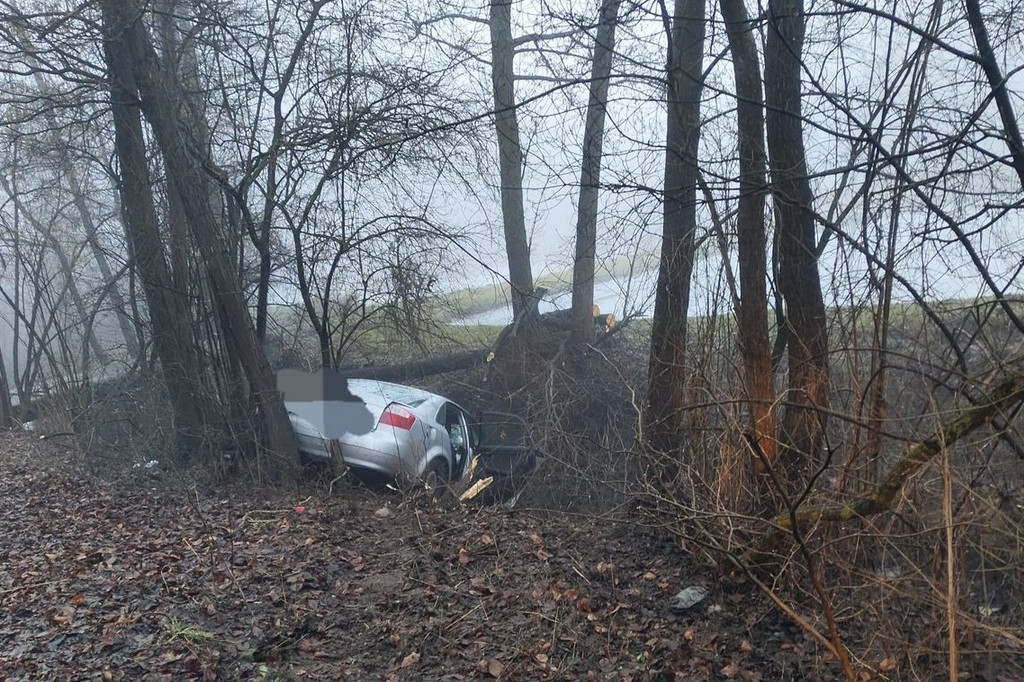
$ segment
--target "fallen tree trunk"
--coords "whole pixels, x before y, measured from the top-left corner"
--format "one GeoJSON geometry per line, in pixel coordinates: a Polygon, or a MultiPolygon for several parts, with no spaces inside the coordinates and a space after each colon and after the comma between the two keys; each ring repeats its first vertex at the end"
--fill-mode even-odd
{"type": "Polygon", "coordinates": [[[954,418],[939,425],[931,438],[909,445],[900,459],[868,494],[845,502],[803,507],[780,514],[770,521],[771,529],[746,553],[745,559],[749,560],[775,547],[785,534],[793,533],[799,527],[814,523],[851,521],[889,511],[897,494],[903,487],[909,478],[943,450],[978,428],[993,421],[1024,401],[1024,374],[1013,374],[1004,378],[992,392],[954,418]]]}
{"type": "Polygon", "coordinates": [[[404,382],[449,372],[470,369],[477,364],[484,361],[489,350],[483,349],[462,352],[413,362],[391,365],[341,368],[337,371],[346,378],[364,378],[395,382],[404,382]]]}

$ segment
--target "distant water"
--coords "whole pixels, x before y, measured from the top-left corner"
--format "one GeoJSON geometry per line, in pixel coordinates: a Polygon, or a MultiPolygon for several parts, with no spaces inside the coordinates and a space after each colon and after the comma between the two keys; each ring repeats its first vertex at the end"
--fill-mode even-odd
{"type": "MultiPolygon", "coordinates": [[[[595,281],[595,303],[603,314],[613,314],[620,320],[628,313],[649,318],[653,313],[655,276],[651,273],[643,273],[629,284],[624,280],[606,278],[595,281]]],[[[513,318],[510,302],[506,301],[484,311],[454,319],[450,323],[458,325],[504,325],[512,322],[513,318]]],[[[540,301],[539,310],[542,313],[571,308],[571,291],[567,289],[557,294],[549,295],[540,301]]]]}

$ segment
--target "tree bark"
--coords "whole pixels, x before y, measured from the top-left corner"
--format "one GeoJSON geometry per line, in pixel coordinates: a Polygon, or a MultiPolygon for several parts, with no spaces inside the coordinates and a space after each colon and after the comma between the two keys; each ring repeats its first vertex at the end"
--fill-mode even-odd
{"type": "MultiPolygon", "coordinates": [[[[703,0],[679,0],[675,5],[671,26],[666,72],[668,88],[663,230],[659,272],[653,322],[645,423],[647,446],[655,453],[677,455],[683,439],[686,372],[687,317],[695,247],[698,171],[697,165],[700,125],[700,101],[703,85],[702,63],[705,32],[705,5],[703,0]]],[[[672,472],[659,472],[660,477],[672,476],[672,472]]]]}
{"type": "Polygon", "coordinates": [[[765,224],[766,176],[767,161],[764,138],[764,114],[759,61],[753,31],[743,0],[721,0],[720,4],[732,55],[737,98],[737,126],[740,193],[737,206],[737,242],[740,289],[738,337],[743,364],[746,396],[749,406],[752,435],[762,457],[771,464],[776,458],[778,437],[772,362],[768,326],[767,275],[767,241],[765,224]]]}
{"type": "Polygon", "coordinates": [[[582,160],[571,306],[574,324],[574,338],[577,343],[589,343],[594,337],[593,311],[597,223],[603,139],[618,12],[622,0],[603,0],[593,53],[588,106],[583,139],[582,160]]]}
{"type": "Polygon", "coordinates": [[[522,184],[523,163],[516,108],[514,85],[514,47],[511,29],[511,0],[492,0],[490,7],[490,29],[492,60],[492,79],[501,186],[500,190],[504,232],[512,297],[513,316],[518,317],[528,305],[528,298],[534,289],[529,246],[525,224],[525,214],[522,184]]]}
{"type": "Polygon", "coordinates": [[[188,453],[199,446],[205,421],[202,404],[197,395],[198,371],[194,364],[195,354],[190,342],[188,317],[172,285],[170,273],[164,258],[146,153],[135,79],[132,69],[133,54],[128,42],[127,25],[135,16],[116,0],[105,0],[103,6],[104,52],[108,74],[116,147],[121,173],[120,189],[126,234],[135,266],[143,285],[153,329],[153,344],[161,364],[173,409],[179,450],[188,453]]]}
{"type": "Polygon", "coordinates": [[[989,39],[979,0],[965,0],[969,24],[974,37],[982,67],[991,88],[1003,126],[1007,144],[1010,150],[1011,164],[1017,174],[1021,184],[1024,188],[1024,143],[1006,84],[1006,79],[1002,73],[989,39]]]}
{"type": "Polygon", "coordinates": [[[0,428],[8,428],[13,426],[13,412],[10,388],[4,358],[2,345],[0,347],[0,428]]]}
{"type": "Polygon", "coordinates": [[[802,132],[801,93],[801,59],[805,27],[803,0],[769,0],[765,57],[766,123],[778,244],[778,286],[785,302],[789,377],[785,408],[783,443],[783,478],[796,481],[804,470],[818,458],[823,438],[829,401],[828,343],[825,312],[817,263],[815,228],[802,132]]]}
{"type": "Polygon", "coordinates": [[[199,164],[193,156],[194,141],[187,139],[175,103],[182,100],[182,93],[176,91],[173,80],[163,72],[149,36],[136,11],[121,15],[117,14],[118,0],[104,0],[104,9],[113,14],[112,33],[118,35],[128,49],[141,107],[154,132],[173,189],[179,194],[191,235],[199,251],[215,302],[224,321],[222,326],[227,346],[243,368],[259,415],[258,425],[263,445],[278,458],[259,462],[259,472],[275,478],[293,469],[298,461],[297,446],[276,380],[261,350],[239,286],[234,262],[227,252],[211,201],[212,192],[199,164]]]}

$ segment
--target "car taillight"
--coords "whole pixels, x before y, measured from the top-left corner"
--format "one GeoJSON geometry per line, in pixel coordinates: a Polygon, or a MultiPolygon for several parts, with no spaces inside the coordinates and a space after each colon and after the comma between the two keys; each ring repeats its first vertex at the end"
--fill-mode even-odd
{"type": "Polygon", "coordinates": [[[409,409],[397,404],[390,404],[384,411],[379,421],[382,424],[387,425],[404,430],[411,430],[416,420],[415,416],[409,409]]]}

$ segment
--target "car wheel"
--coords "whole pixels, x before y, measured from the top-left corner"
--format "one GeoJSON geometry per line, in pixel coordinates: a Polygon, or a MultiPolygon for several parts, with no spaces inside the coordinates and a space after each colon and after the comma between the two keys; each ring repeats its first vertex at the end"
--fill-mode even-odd
{"type": "Polygon", "coordinates": [[[448,483],[450,476],[448,463],[442,458],[435,458],[429,462],[424,470],[422,477],[423,481],[430,487],[435,488],[448,483]]]}

